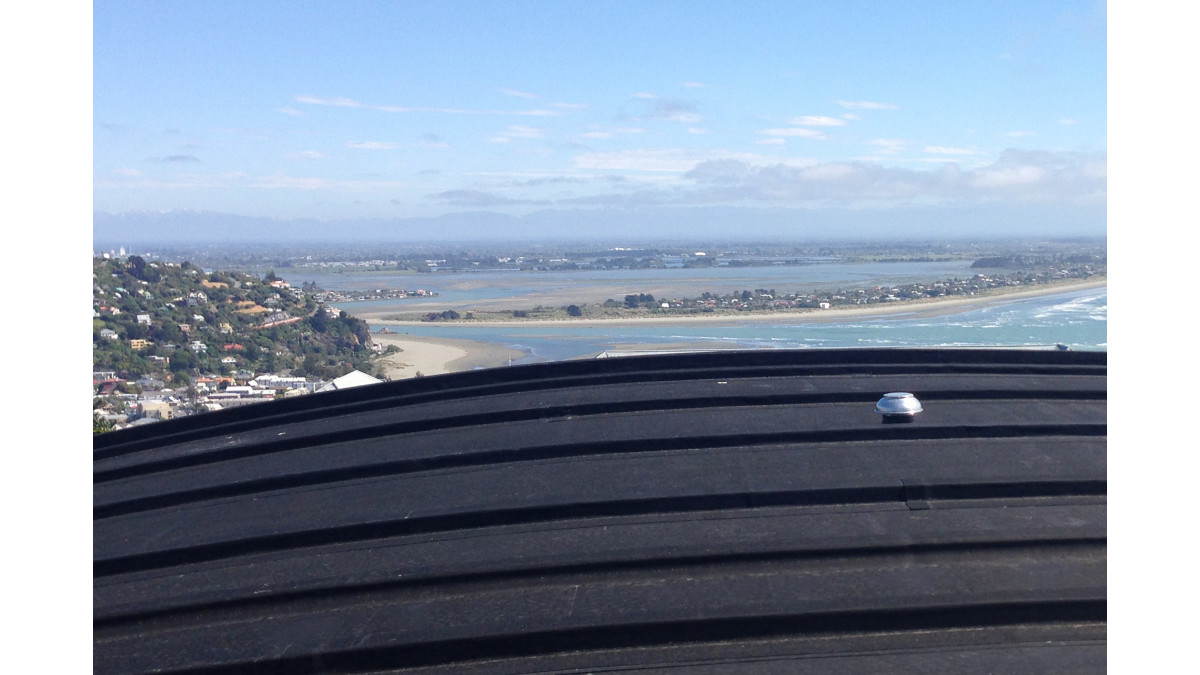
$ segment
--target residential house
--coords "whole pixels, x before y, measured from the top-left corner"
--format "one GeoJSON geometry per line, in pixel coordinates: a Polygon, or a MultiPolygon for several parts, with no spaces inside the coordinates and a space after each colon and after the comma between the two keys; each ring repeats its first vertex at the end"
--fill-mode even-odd
{"type": "Polygon", "coordinates": [[[118,339],[118,335],[116,331],[106,328],[101,329],[99,333],[100,337],[114,340],[118,339]]]}
{"type": "Polygon", "coordinates": [[[143,415],[160,419],[170,419],[174,417],[175,411],[170,402],[160,399],[139,401],[140,409],[143,415]]]}
{"type": "Polygon", "coordinates": [[[148,348],[151,344],[149,340],[143,339],[130,339],[130,348],[136,351],[148,348]]]}

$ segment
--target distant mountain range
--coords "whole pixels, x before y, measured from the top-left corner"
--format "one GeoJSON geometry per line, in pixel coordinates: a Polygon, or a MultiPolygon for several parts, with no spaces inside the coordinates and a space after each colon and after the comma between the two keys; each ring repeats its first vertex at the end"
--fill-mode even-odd
{"type": "Polygon", "coordinates": [[[917,207],[883,210],[710,207],[654,207],[634,209],[542,210],[519,216],[487,211],[458,212],[435,217],[329,220],[260,218],[208,211],[182,210],[164,211],[94,212],[93,243],[98,246],[179,243],[278,243],[387,241],[427,243],[483,241],[591,240],[618,237],[634,240],[698,239],[755,241],[774,240],[898,239],[999,237],[1004,235],[1077,236],[1105,236],[1107,220],[1105,208],[1057,210],[1038,206],[996,207],[917,207]]]}

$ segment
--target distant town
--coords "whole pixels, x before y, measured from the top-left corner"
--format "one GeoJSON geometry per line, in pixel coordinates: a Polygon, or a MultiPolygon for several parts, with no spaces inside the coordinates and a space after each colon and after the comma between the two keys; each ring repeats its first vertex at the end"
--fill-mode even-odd
{"type": "Polygon", "coordinates": [[[400,313],[394,318],[438,322],[598,319],[808,311],[986,293],[1002,287],[1031,286],[1106,275],[1104,241],[988,244],[935,244],[703,247],[567,247],[551,250],[456,249],[448,250],[390,250],[375,248],[293,251],[264,248],[130,251],[121,247],[98,251],[93,259],[93,431],[100,432],[217,410],[386,380],[381,358],[397,352],[374,341],[367,323],[337,308],[338,303],[368,300],[426,300],[439,297],[438,280],[478,270],[500,269],[526,272],[686,267],[808,265],[837,260],[880,262],[931,260],[972,260],[973,276],[899,285],[817,290],[758,288],[685,297],[658,297],[646,292],[632,292],[602,302],[514,308],[502,311],[400,313]],[[378,289],[325,289],[303,277],[314,269],[351,276],[366,271],[395,273],[396,283],[378,289]]]}

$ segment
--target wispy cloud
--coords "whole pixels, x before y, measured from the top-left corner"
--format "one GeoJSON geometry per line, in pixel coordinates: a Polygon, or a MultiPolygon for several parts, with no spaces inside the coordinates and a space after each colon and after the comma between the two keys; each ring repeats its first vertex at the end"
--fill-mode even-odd
{"type": "MultiPolygon", "coordinates": [[[[279,172],[268,175],[252,175],[239,170],[208,174],[193,173],[174,176],[169,180],[159,180],[143,178],[133,183],[136,187],[156,190],[199,189],[237,189],[246,188],[272,190],[291,189],[310,191],[323,189],[362,192],[394,189],[407,186],[405,182],[391,181],[340,180],[290,175],[279,172]]],[[[94,183],[98,187],[129,187],[129,182],[117,183],[99,180],[94,183]]]]}
{"type": "Polygon", "coordinates": [[[1063,118],[1059,120],[1059,123],[1068,126],[1076,124],[1078,121],[1074,119],[1068,118],[1063,118]]]}
{"type": "Polygon", "coordinates": [[[281,113],[292,116],[301,116],[305,114],[303,112],[294,108],[283,106],[285,107],[277,107],[276,110],[281,113]]]}
{"type": "Polygon", "coordinates": [[[196,163],[200,162],[200,159],[192,155],[175,154],[167,156],[162,159],[163,162],[174,163],[196,163]]]}
{"type": "Polygon", "coordinates": [[[760,145],[782,145],[786,144],[786,140],[782,138],[769,138],[755,141],[755,144],[760,145]]]}
{"type": "Polygon", "coordinates": [[[574,157],[574,164],[577,168],[608,171],[617,171],[622,170],[673,173],[681,173],[690,171],[702,162],[723,158],[732,158],[751,165],[768,164],[785,164],[799,166],[815,164],[814,160],[803,158],[786,158],[745,153],[737,153],[720,150],[704,151],[694,151],[678,149],[641,149],[635,150],[581,154],[574,157]]]}
{"type": "Polygon", "coordinates": [[[481,110],[457,108],[435,107],[419,107],[388,105],[366,104],[351,98],[329,98],[306,95],[294,97],[297,102],[313,105],[353,108],[371,109],[391,113],[437,113],[471,115],[506,115],[552,117],[561,116],[561,112],[557,110],[536,109],[532,110],[481,110]]]}
{"type": "Polygon", "coordinates": [[[648,117],[655,119],[692,124],[700,122],[703,118],[698,112],[694,104],[685,101],[670,99],[656,99],[648,117]]]}
{"type": "Polygon", "coordinates": [[[760,134],[774,137],[801,138],[816,140],[823,140],[827,138],[822,132],[802,127],[790,127],[786,128],[778,128],[764,129],[759,131],[760,134]]]}
{"type": "Polygon", "coordinates": [[[1002,135],[1009,137],[1028,137],[1035,136],[1038,134],[1036,132],[1028,131],[1009,131],[1002,135]]]}
{"type": "Polygon", "coordinates": [[[507,143],[514,139],[530,139],[543,137],[543,133],[541,129],[534,127],[519,125],[510,125],[506,130],[495,136],[490,138],[489,141],[499,143],[507,143]]]}
{"type": "Polygon", "coordinates": [[[270,176],[260,177],[250,180],[250,186],[255,188],[272,190],[283,189],[316,190],[333,187],[333,182],[325,179],[310,177],[297,177],[278,174],[270,176]]]}
{"type": "Polygon", "coordinates": [[[313,160],[326,158],[325,154],[318,151],[309,150],[288,154],[287,158],[295,160],[313,160]]]}
{"type": "Polygon", "coordinates": [[[698,135],[702,135],[712,133],[707,129],[695,127],[690,127],[686,130],[691,134],[698,135]]]}
{"type": "Polygon", "coordinates": [[[423,146],[434,148],[447,148],[451,146],[442,140],[439,136],[431,133],[426,133],[421,136],[423,146]]]}
{"type": "Polygon", "coordinates": [[[909,145],[908,141],[897,139],[877,139],[870,142],[871,145],[881,146],[880,154],[897,154],[909,145]]]}
{"type": "Polygon", "coordinates": [[[537,95],[532,93],[510,89],[500,89],[499,92],[507,96],[529,99],[536,99],[541,98],[537,95]]]}
{"type": "Polygon", "coordinates": [[[790,119],[789,121],[790,124],[801,126],[843,126],[846,124],[845,120],[841,119],[824,116],[801,116],[790,119]]]}
{"type": "Polygon", "coordinates": [[[520,200],[489,192],[473,189],[459,189],[446,191],[427,195],[427,198],[440,203],[463,207],[478,208],[540,203],[528,200],[520,200]]]}
{"type": "Polygon", "coordinates": [[[845,108],[856,109],[867,109],[890,110],[899,109],[899,106],[894,104],[868,101],[857,101],[839,100],[835,103],[845,108]]]}
{"type": "Polygon", "coordinates": [[[392,142],[366,141],[364,142],[348,142],[346,145],[351,148],[371,150],[396,150],[399,144],[392,142]]]}
{"type": "Polygon", "coordinates": [[[344,107],[356,108],[365,107],[369,107],[356,100],[347,98],[334,98],[318,97],[306,95],[295,96],[297,102],[313,105],[344,107]]]}
{"type": "Polygon", "coordinates": [[[639,134],[644,132],[644,129],[633,127],[621,127],[609,129],[597,128],[591,131],[581,134],[580,137],[590,139],[607,139],[612,138],[620,134],[639,134]]]}
{"type": "Polygon", "coordinates": [[[972,155],[979,153],[975,150],[965,148],[961,148],[942,146],[925,146],[924,151],[931,154],[952,155],[972,155]]]}

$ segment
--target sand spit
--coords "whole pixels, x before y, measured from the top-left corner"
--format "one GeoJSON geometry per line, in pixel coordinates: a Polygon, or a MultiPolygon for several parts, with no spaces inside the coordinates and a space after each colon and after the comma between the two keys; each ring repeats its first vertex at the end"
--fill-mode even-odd
{"type": "MultiPolygon", "coordinates": [[[[439,322],[435,324],[450,329],[457,325],[470,326],[511,326],[515,324],[534,326],[559,326],[563,325],[602,326],[638,325],[646,323],[677,324],[707,323],[712,324],[742,324],[752,322],[837,323],[888,317],[929,318],[970,311],[990,306],[1005,304],[1019,299],[1064,293],[1108,286],[1106,278],[1074,281],[1028,287],[1007,287],[972,296],[956,296],[904,301],[866,306],[842,307],[820,310],[691,315],[605,319],[572,319],[552,320],[536,319],[504,321],[469,321],[439,322]]],[[[431,324],[418,320],[391,320],[383,317],[396,315],[396,311],[359,313],[354,315],[372,324],[396,327],[431,324]]]]}

